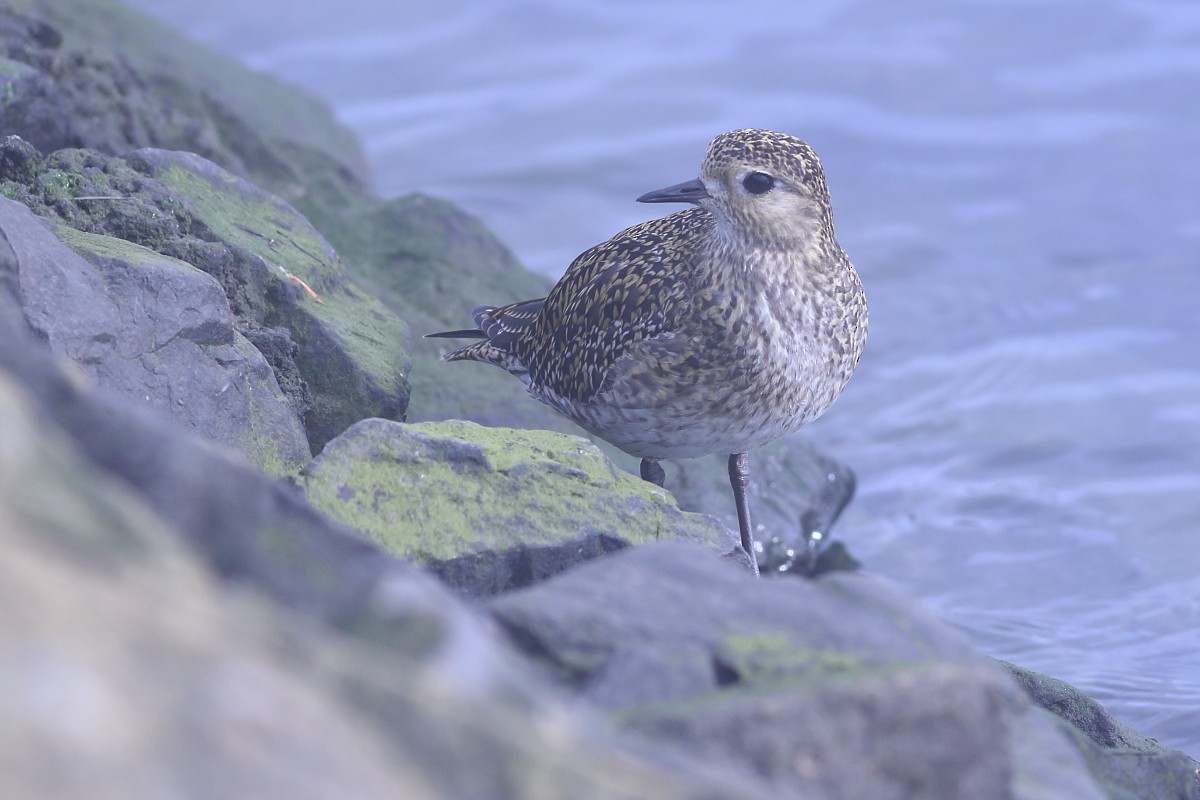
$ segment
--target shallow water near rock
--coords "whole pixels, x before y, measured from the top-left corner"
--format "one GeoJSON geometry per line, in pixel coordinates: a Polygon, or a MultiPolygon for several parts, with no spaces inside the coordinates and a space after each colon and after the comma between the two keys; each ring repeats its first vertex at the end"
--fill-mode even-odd
{"type": "Polygon", "coordinates": [[[971,634],[982,651],[1066,680],[1093,694],[1118,717],[1166,744],[1200,756],[1200,456],[1200,212],[1194,138],[1200,116],[1200,6],[1162,0],[1023,3],[806,3],[802,14],[781,0],[744,5],[529,2],[520,6],[371,0],[243,3],[134,0],[134,4],[249,63],[312,89],[363,137],[381,194],[398,195],[418,188],[449,198],[481,217],[534,269],[557,276],[578,251],[657,211],[631,202],[646,190],[694,177],[707,140],[722,130],[751,125],[787,130],[811,142],[825,161],[841,241],[864,276],[873,315],[867,354],[844,398],[804,435],[857,472],[860,489],[836,531],[871,571],[889,576],[971,634]]]}

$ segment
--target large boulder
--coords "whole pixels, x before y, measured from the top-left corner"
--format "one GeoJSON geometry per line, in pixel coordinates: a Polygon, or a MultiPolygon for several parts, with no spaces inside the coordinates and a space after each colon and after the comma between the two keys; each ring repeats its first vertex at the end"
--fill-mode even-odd
{"type": "Polygon", "coordinates": [[[390,552],[431,569],[450,584],[470,595],[490,595],[530,584],[596,556],[634,544],[663,540],[699,542],[726,553],[737,547],[736,538],[712,517],[681,512],[667,492],[616,468],[603,453],[586,439],[552,432],[488,428],[463,421],[402,424],[375,419],[360,422],[336,439],[306,468],[300,480],[312,505],[362,532],[390,552]]]}

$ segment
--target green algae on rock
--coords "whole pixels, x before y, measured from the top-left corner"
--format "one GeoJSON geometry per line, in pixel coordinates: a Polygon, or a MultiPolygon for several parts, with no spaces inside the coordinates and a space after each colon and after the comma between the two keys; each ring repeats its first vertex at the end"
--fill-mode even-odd
{"type": "Polygon", "coordinates": [[[54,233],[25,207],[0,197],[0,233],[12,253],[0,270],[9,275],[14,291],[6,294],[26,324],[47,342],[54,351],[75,361],[96,383],[143,407],[150,407],[209,440],[240,451],[259,468],[276,477],[294,473],[311,458],[302,422],[286,401],[265,358],[234,327],[234,318],[220,286],[212,277],[187,264],[120,239],[81,232],[59,223],[54,233]]]}
{"type": "Polygon", "coordinates": [[[285,202],[194,154],[142,149],[127,157],[132,166],[166,184],[187,201],[197,218],[230,247],[252,255],[239,266],[253,270],[254,275],[229,276],[222,285],[236,284],[245,290],[240,297],[253,310],[248,313],[265,325],[286,327],[299,345],[298,366],[312,392],[314,409],[307,422],[310,441],[315,451],[355,421],[373,416],[402,419],[408,402],[409,332],[402,321],[351,282],[338,255],[308,221],[285,202]],[[310,288],[316,296],[308,295],[302,286],[310,288]]]}
{"type": "MultiPolygon", "coordinates": [[[[732,535],[712,517],[681,512],[667,492],[616,468],[600,450],[585,439],[547,431],[488,428],[464,421],[400,424],[372,418],[358,423],[329,444],[300,477],[311,503],[334,518],[366,534],[390,552],[425,565],[446,578],[463,567],[447,565],[493,553],[528,559],[533,551],[576,551],[587,541],[592,556],[630,544],[667,539],[701,542],[726,551],[733,547],[732,535]]],[[[517,572],[537,569],[523,562],[479,593],[489,593],[529,582],[517,572]]],[[[565,567],[545,564],[546,574],[565,567]]]]}
{"type": "Polygon", "coordinates": [[[32,146],[15,136],[0,142],[0,191],[40,214],[77,230],[122,239],[188,263],[218,279],[241,332],[255,344],[276,334],[287,339],[263,350],[293,408],[302,415],[311,449],[316,450],[351,424],[366,417],[403,418],[408,403],[409,335],[406,325],[376,299],[354,285],[336,252],[302,216],[284,201],[194,154],[143,148],[123,158],[81,149],[61,150],[42,158],[32,146]]]}

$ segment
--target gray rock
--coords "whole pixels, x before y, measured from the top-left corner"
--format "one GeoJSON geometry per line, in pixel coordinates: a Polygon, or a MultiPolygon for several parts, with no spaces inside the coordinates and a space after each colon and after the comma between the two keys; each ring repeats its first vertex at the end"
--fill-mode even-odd
{"type": "Polygon", "coordinates": [[[302,194],[309,161],[314,153],[334,160],[343,172],[363,176],[366,172],[360,145],[325,105],[303,91],[247,69],[119,3],[90,0],[31,0],[0,7],[0,83],[5,99],[0,105],[0,132],[18,134],[45,152],[65,148],[86,148],[112,155],[147,146],[192,151],[279,192],[302,194]]]}
{"type": "MultiPolygon", "coordinates": [[[[143,149],[119,159],[88,150],[61,150],[42,159],[21,140],[11,136],[0,145],[0,188],[37,213],[78,231],[122,239],[188,263],[216,278],[225,294],[237,328],[262,343],[292,410],[302,413],[310,447],[315,450],[357,420],[367,417],[403,418],[408,399],[409,335],[404,324],[348,278],[344,265],[323,237],[295,210],[279,199],[194,154],[143,149]]],[[[68,243],[86,251],[87,237],[75,237],[68,243]]]]}
{"type": "Polygon", "coordinates": [[[284,399],[269,366],[255,348],[235,330],[226,297],[214,279],[184,263],[112,238],[85,235],[65,228],[60,231],[90,262],[69,249],[22,205],[0,197],[0,270],[29,327],[58,353],[73,359],[99,384],[168,415],[202,437],[239,450],[266,472],[279,476],[297,471],[310,457],[303,425],[284,399]]]}
{"type": "Polygon", "coordinates": [[[305,421],[314,452],[354,422],[367,417],[403,418],[410,393],[406,377],[411,361],[407,348],[409,333],[403,323],[350,280],[338,255],[308,221],[285,202],[193,154],[143,148],[128,156],[127,161],[142,173],[160,180],[189,203],[195,215],[230,251],[235,270],[227,271],[223,257],[214,262],[199,258],[195,265],[216,275],[229,294],[238,296],[240,313],[263,326],[287,328],[298,347],[295,362],[311,393],[311,410],[305,421]],[[300,279],[316,293],[316,297],[296,281],[300,279]]]}
{"type": "Polygon", "coordinates": [[[588,440],[553,432],[490,428],[460,421],[402,424],[376,419],[359,422],[329,444],[305,470],[300,480],[312,505],[365,534],[392,553],[425,566],[460,591],[473,596],[487,596],[535,582],[581,562],[636,543],[665,540],[701,542],[725,553],[737,547],[734,535],[712,517],[681,512],[667,492],[618,469],[588,440]]]}
{"type": "Polygon", "coordinates": [[[0,719],[0,795],[7,797],[114,798],[147,797],[436,797],[409,756],[394,751],[357,720],[336,691],[336,677],[326,665],[331,655],[310,646],[302,659],[270,642],[291,635],[259,597],[223,591],[174,535],[121,482],[80,462],[66,438],[38,424],[33,406],[0,369],[0,441],[0,620],[0,689],[6,708],[0,719]]]}
{"type": "Polygon", "coordinates": [[[490,602],[494,615],[525,651],[591,702],[614,709],[621,724],[654,739],[672,741],[703,760],[729,762],[770,781],[777,795],[827,798],[1101,798],[1075,751],[1001,670],[971,650],[963,637],[874,578],[840,573],[817,580],[753,580],[708,553],[681,545],[653,545],[626,551],[490,602]],[[1022,743],[1032,736],[1041,743],[1035,751],[1022,743]]]}
{"type": "Polygon", "coordinates": [[[612,740],[590,718],[548,699],[521,673],[491,627],[431,578],[386,557],[308,512],[275,484],[139,411],[123,414],[103,390],[82,391],[0,319],[0,548],[0,694],[7,700],[0,721],[0,796],[75,798],[179,797],[410,798],[750,798],[763,795],[758,786],[702,766],[691,774],[650,752],[638,754],[612,740]],[[161,486],[128,467],[131,458],[191,463],[170,475],[176,501],[208,515],[174,514],[192,548],[144,500],[161,506],[161,486]],[[263,542],[265,528],[273,528],[279,572],[264,574],[252,545],[239,551],[213,544],[230,533],[263,542]],[[217,560],[251,592],[216,580],[205,564],[217,560]],[[104,438],[131,454],[104,453],[96,447],[104,438]],[[333,636],[318,620],[334,623],[343,633],[333,636]],[[83,424],[111,428],[95,437],[83,424]]]}
{"type": "Polygon", "coordinates": [[[1066,683],[1006,662],[1001,662],[1037,705],[1054,715],[1083,755],[1093,775],[1111,800],[1195,800],[1200,797],[1200,764],[1183,753],[1166,748],[1155,740],[1138,733],[1110,715],[1099,703],[1066,683]]]}

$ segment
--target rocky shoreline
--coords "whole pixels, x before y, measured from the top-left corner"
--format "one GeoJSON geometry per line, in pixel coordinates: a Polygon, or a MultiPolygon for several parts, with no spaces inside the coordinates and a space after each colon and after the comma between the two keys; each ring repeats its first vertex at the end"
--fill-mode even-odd
{"type": "MultiPolygon", "coordinates": [[[[686,464],[670,477],[674,495],[642,482],[495,370],[438,369],[438,346],[412,334],[459,325],[477,296],[505,302],[545,290],[477,220],[431,196],[372,197],[356,143],[315,100],[213,55],[111,0],[26,0],[0,3],[0,319],[0,577],[0,689],[8,700],[0,725],[0,796],[20,797],[242,796],[460,798],[1200,798],[1196,762],[1128,729],[1070,686],[983,656],[893,585],[852,569],[833,569],[815,579],[750,580],[712,489],[725,481],[719,465],[686,464]]],[[[760,468],[797,492],[762,513],[768,530],[826,530],[854,489],[850,471],[795,441],[768,450],[760,468]]]]}

